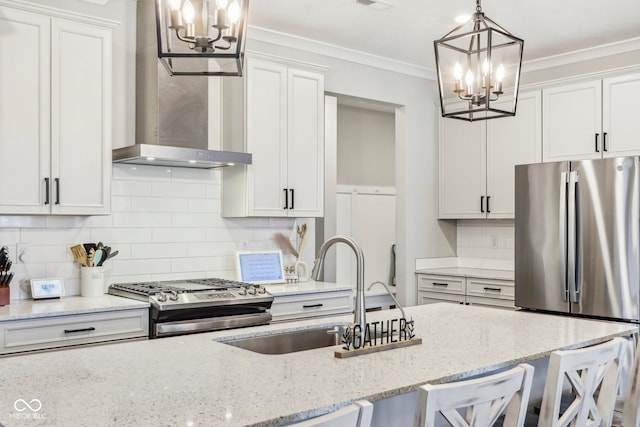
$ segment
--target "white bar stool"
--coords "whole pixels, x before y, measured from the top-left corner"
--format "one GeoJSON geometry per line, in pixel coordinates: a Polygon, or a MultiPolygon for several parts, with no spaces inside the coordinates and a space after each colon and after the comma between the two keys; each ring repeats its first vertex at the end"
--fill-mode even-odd
{"type": "Polygon", "coordinates": [[[346,407],[331,413],[290,425],[294,427],[369,427],[371,423],[373,411],[373,405],[369,402],[365,400],[359,400],[346,407]]]}
{"type": "Polygon", "coordinates": [[[619,367],[621,350],[625,344],[625,340],[621,338],[616,338],[608,342],[590,347],[564,351],[554,351],[550,357],[538,424],[539,427],[560,427],[569,425],[579,427],[606,427],[611,426],[618,388],[619,378],[619,367]],[[561,400],[563,396],[563,390],[567,389],[568,384],[574,394],[570,401],[564,400],[563,404],[569,404],[561,414],[561,400]]]}
{"type": "Polygon", "coordinates": [[[478,378],[452,383],[422,386],[418,391],[417,406],[414,421],[414,427],[432,427],[436,425],[436,417],[439,412],[453,427],[483,426],[489,427],[494,425],[505,413],[504,426],[515,427],[523,427],[533,379],[534,368],[527,364],[521,364],[506,371],[478,378]],[[462,417],[465,411],[467,416],[462,417]]]}

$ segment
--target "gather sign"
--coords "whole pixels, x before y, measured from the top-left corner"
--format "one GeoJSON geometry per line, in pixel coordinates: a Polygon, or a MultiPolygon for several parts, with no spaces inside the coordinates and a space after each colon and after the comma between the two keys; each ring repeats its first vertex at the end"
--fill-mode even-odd
{"type": "Polygon", "coordinates": [[[336,351],[334,354],[336,358],[343,358],[414,345],[421,344],[422,339],[415,336],[414,329],[414,321],[402,317],[383,321],[368,322],[364,326],[357,324],[346,327],[342,335],[342,349],[336,351]]]}

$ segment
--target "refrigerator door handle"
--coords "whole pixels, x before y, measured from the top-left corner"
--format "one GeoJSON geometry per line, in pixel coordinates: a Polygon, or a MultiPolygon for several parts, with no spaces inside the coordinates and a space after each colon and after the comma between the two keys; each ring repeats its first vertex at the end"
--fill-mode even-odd
{"type": "Polygon", "coordinates": [[[576,171],[571,171],[569,175],[568,204],[568,222],[567,245],[567,259],[568,267],[567,271],[570,299],[572,303],[577,303],[579,299],[579,282],[580,284],[579,275],[580,268],[579,263],[579,255],[577,251],[579,235],[579,209],[577,209],[578,197],[578,175],[576,171]]]}
{"type": "Polygon", "coordinates": [[[568,172],[562,172],[561,175],[560,185],[559,222],[559,240],[561,251],[560,263],[561,271],[565,273],[562,276],[562,300],[566,303],[568,300],[568,294],[569,292],[567,284],[567,205],[567,196],[568,172]]]}

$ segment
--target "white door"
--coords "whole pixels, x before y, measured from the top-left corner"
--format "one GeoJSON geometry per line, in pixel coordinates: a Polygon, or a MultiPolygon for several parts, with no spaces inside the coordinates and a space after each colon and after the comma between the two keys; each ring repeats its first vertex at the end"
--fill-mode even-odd
{"type": "Polygon", "coordinates": [[[0,213],[5,214],[17,213],[30,214],[41,214],[50,212],[51,193],[47,201],[47,192],[50,188],[50,130],[50,20],[44,16],[16,10],[11,8],[0,7],[0,26],[2,34],[0,38],[0,90],[0,181],[2,186],[0,202],[0,213]]]}
{"type": "Polygon", "coordinates": [[[602,144],[601,135],[602,115],[601,80],[580,83],[543,90],[543,162],[580,159],[593,159],[601,157],[602,144]]]}
{"type": "Polygon", "coordinates": [[[514,210],[515,180],[514,169],[515,165],[541,162],[542,152],[541,121],[541,98],[540,91],[519,94],[516,116],[496,119],[487,121],[487,196],[490,197],[488,204],[488,218],[514,218],[514,210]]]}
{"type": "Polygon", "coordinates": [[[468,218],[484,218],[484,198],[486,194],[486,138],[485,125],[481,122],[469,122],[448,118],[440,118],[439,158],[439,217],[459,219],[468,218]]]}
{"type": "Polygon", "coordinates": [[[111,34],[109,30],[86,24],[63,20],[52,20],[52,60],[51,64],[52,98],[51,116],[52,212],[66,214],[107,214],[110,208],[111,154],[111,72],[112,68],[111,53],[111,34]]]}
{"type": "Polygon", "coordinates": [[[252,164],[247,167],[247,176],[248,216],[287,216],[289,209],[289,194],[287,180],[287,68],[283,65],[249,58],[247,70],[247,152],[252,153],[252,164]]]}
{"type": "Polygon", "coordinates": [[[638,99],[640,99],[640,73],[626,76],[611,78],[603,80],[603,136],[606,142],[603,153],[604,157],[614,157],[640,154],[640,121],[638,117],[638,99]]]}
{"type": "Polygon", "coordinates": [[[288,69],[288,135],[287,142],[288,158],[287,165],[288,171],[289,215],[297,217],[323,217],[324,183],[324,90],[323,75],[302,70],[288,69]]]}

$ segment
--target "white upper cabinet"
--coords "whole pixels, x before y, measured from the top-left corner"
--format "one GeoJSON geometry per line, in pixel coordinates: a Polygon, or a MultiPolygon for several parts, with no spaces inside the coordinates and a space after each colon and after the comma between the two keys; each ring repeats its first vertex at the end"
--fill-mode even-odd
{"type": "Polygon", "coordinates": [[[0,214],[69,214],[88,215],[110,213],[111,149],[111,29],[100,26],[7,7],[0,7],[0,25],[4,30],[0,42],[0,57],[12,59],[0,62],[0,180],[5,185],[0,202],[0,214]]]}
{"type": "Polygon", "coordinates": [[[248,166],[223,168],[223,216],[232,217],[251,216],[274,217],[290,216],[295,217],[319,217],[323,216],[324,182],[324,77],[322,73],[303,69],[283,63],[248,57],[244,85],[231,81],[223,81],[223,127],[245,126],[246,133],[241,130],[223,129],[223,141],[226,149],[252,153],[252,164],[248,166]],[[246,97],[244,109],[230,98],[237,98],[241,92],[246,97]],[[244,123],[238,123],[238,115],[244,116],[244,123]]]}
{"type": "Polygon", "coordinates": [[[487,218],[514,218],[515,210],[515,172],[514,165],[537,163],[542,162],[541,95],[539,91],[519,94],[516,116],[490,120],[486,121],[487,131],[487,185],[488,209],[487,218]]]}
{"type": "Polygon", "coordinates": [[[543,109],[544,113],[543,128],[543,162],[580,159],[592,159],[640,154],[640,124],[635,116],[633,100],[640,95],[640,73],[624,76],[586,82],[551,88],[543,91],[543,109]]]}
{"type": "Polygon", "coordinates": [[[613,157],[640,154],[640,121],[638,117],[638,99],[640,99],[640,74],[634,74],[625,76],[603,79],[603,157],[613,157]]]}
{"type": "Polygon", "coordinates": [[[543,125],[543,161],[547,162],[577,159],[587,159],[600,158],[600,139],[602,110],[601,81],[596,81],[580,83],[543,90],[543,110],[544,114],[543,125]]]}
{"type": "Polygon", "coordinates": [[[518,164],[536,163],[541,161],[541,101],[539,91],[519,94],[516,116],[469,123],[464,121],[440,118],[439,166],[440,170],[439,191],[439,217],[445,219],[496,218],[514,218],[514,166],[518,164]]]}

